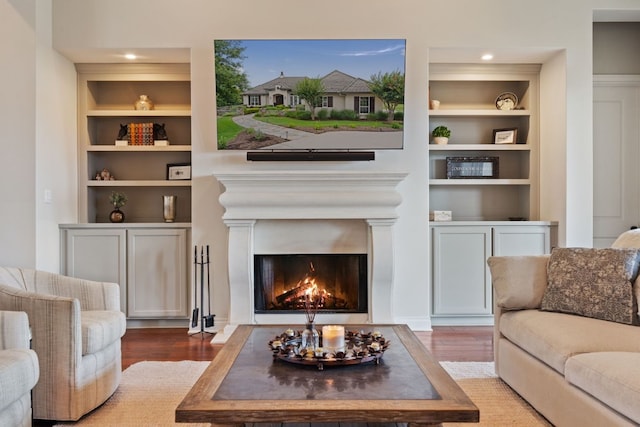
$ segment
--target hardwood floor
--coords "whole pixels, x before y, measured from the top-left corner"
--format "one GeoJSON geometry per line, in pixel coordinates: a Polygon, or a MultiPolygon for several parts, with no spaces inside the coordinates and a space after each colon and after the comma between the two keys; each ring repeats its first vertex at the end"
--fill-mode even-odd
{"type": "MultiPolygon", "coordinates": [[[[207,361],[212,360],[223,345],[211,345],[211,335],[202,335],[189,336],[185,329],[175,328],[155,328],[153,329],[128,329],[122,340],[122,364],[124,369],[134,363],[147,360],[158,361],[175,361],[184,360],[207,361]]],[[[492,327],[436,327],[430,332],[416,331],[416,335],[438,361],[493,361],[493,336],[492,327]]]]}

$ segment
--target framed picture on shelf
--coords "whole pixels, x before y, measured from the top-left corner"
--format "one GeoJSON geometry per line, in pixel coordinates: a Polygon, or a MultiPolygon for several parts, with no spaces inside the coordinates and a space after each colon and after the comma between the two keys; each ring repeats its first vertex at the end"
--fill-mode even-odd
{"type": "Polygon", "coordinates": [[[518,128],[510,128],[506,129],[493,129],[493,144],[513,144],[517,143],[517,134],[518,128]]]}
{"type": "Polygon", "coordinates": [[[497,157],[446,157],[446,173],[447,179],[472,179],[483,178],[485,179],[498,178],[499,158],[497,157]]]}
{"type": "Polygon", "coordinates": [[[167,180],[191,180],[191,163],[175,163],[173,164],[167,164],[167,180]]]}

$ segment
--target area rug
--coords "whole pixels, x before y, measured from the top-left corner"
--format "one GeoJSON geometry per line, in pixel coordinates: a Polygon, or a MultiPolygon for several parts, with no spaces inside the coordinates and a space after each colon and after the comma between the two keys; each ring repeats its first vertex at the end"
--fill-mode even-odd
{"type": "MultiPolygon", "coordinates": [[[[209,362],[182,361],[178,362],[146,362],[135,363],[124,371],[120,386],[111,398],[101,406],[75,423],[62,423],[55,426],[94,427],[98,426],[139,427],[162,427],[167,426],[208,427],[208,424],[173,423],[175,409],[205,369],[209,362]]],[[[506,426],[543,427],[551,426],[511,389],[495,376],[493,362],[440,362],[443,366],[479,408],[481,421],[479,424],[461,424],[445,423],[445,427],[479,426],[486,427],[506,426]]]]}

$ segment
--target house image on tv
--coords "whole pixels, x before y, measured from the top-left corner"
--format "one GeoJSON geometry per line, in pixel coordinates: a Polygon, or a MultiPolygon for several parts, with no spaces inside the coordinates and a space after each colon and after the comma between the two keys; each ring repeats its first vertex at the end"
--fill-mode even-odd
{"type": "MultiPolygon", "coordinates": [[[[325,90],[320,108],[340,110],[345,110],[349,109],[357,112],[361,116],[383,110],[383,102],[372,93],[369,88],[369,82],[363,79],[354,77],[340,71],[335,70],[320,79],[325,90]]],[[[280,76],[250,89],[242,94],[244,106],[257,107],[285,105],[292,108],[303,104],[307,110],[309,106],[294,93],[297,83],[308,77],[288,77],[281,72],[280,76]]]]}

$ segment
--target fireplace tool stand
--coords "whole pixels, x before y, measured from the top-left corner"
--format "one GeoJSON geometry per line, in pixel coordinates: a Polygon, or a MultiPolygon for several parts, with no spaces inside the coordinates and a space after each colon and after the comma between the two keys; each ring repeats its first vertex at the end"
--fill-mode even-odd
{"type": "Polygon", "coordinates": [[[201,335],[201,339],[204,339],[205,334],[215,335],[214,332],[205,331],[205,327],[213,327],[215,314],[211,314],[211,297],[210,272],[209,245],[206,245],[206,262],[204,256],[204,246],[200,250],[200,262],[198,262],[198,249],[195,245],[194,256],[194,307],[191,320],[191,327],[194,328],[200,323],[200,330],[196,332],[190,332],[189,336],[201,335]],[[206,264],[207,274],[207,283],[208,315],[204,315],[204,268],[206,264]],[[198,268],[200,271],[200,305],[202,312],[202,316],[199,315],[200,309],[198,306],[198,293],[197,286],[198,268]]]}

